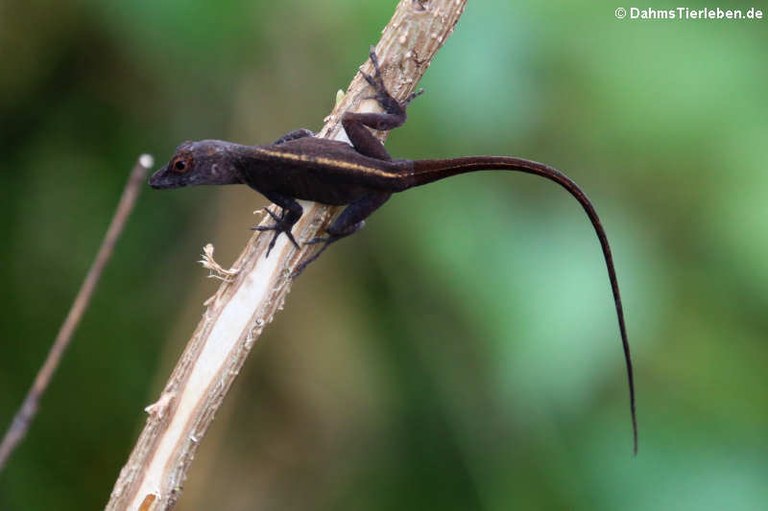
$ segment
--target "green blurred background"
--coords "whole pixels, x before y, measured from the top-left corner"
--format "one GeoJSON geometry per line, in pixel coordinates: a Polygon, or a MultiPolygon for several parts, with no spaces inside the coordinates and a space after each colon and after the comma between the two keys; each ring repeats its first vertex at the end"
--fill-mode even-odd
{"type": "MultiPolygon", "coordinates": [[[[633,459],[625,374],[611,296],[597,241],[579,206],[555,185],[529,176],[486,173],[460,177],[394,197],[359,234],[331,249],[296,282],[285,309],[264,333],[197,456],[179,510],[505,509],[765,509],[768,504],[768,314],[768,232],[766,225],[768,113],[765,21],[618,21],[613,14],[620,2],[473,1],[421,84],[428,92],[411,105],[409,124],[391,135],[387,146],[396,157],[442,157],[482,153],[526,156],[562,168],[589,192],[613,242],[637,372],[641,453],[633,459]]],[[[0,425],[4,430],[33,378],[101,240],[128,172],[139,152],[151,152],[162,164],[182,139],[221,138],[263,144],[296,127],[318,128],[392,13],[395,1],[317,0],[201,2],[2,0],[0,4],[0,235],[5,247],[0,262],[0,425]]],[[[215,243],[217,260],[226,266],[242,248],[265,200],[245,188],[145,192],[28,437],[0,477],[0,510],[95,509],[102,507],[144,421],[143,407],[155,399],[215,284],[196,262],[205,242],[215,243]]],[[[753,6],[722,1],[722,8],[753,6]]],[[[688,7],[717,6],[692,0],[688,7]]]]}

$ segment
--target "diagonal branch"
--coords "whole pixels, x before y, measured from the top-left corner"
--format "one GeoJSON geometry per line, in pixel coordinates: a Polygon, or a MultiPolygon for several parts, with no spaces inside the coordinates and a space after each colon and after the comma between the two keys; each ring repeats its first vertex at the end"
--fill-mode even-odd
{"type": "MultiPolygon", "coordinates": [[[[264,257],[272,234],[253,236],[214,296],[206,302],[207,308],[158,401],[146,409],[149,414],[146,424],[114,487],[107,510],[146,510],[171,509],[178,500],[183,483],[195,452],[256,339],[283,304],[291,283],[291,276],[300,263],[318,247],[310,245],[297,249],[283,235],[279,238],[269,257],[264,257]]],[[[376,47],[388,88],[397,99],[402,100],[412,92],[437,51],[451,33],[463,10],[466,0],[401,0],[376,47]]],[[[345,140],[340,124],[341,114],[348,110],[358,111],[376,108],[375,102],[367,100],[371,89],[358,73],[317,136],[345,140]]],[[[341,208],[303,202],[304,214],[292,230],[299,242],[316,237],[341,208]]],[[[216,266],[208,252],[207,265],[215,271],[216,266]]],[[[369,61],[361,69],[372,73],[369,61]]]]}

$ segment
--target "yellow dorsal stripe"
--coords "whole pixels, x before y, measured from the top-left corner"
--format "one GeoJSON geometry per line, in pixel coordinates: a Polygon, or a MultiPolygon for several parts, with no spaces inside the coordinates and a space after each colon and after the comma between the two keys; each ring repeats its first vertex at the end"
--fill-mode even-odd
{"type": "Polygon", "coordinates": [[[256,151],[265,156],[294,161],[310,162],[348,170],[381,177],[386,178],[392,178],[398,176],[394,173],[390,172],[373,167],[347,161],[319,156],[269,150],[269,149],[260,148],[256,151]]]}

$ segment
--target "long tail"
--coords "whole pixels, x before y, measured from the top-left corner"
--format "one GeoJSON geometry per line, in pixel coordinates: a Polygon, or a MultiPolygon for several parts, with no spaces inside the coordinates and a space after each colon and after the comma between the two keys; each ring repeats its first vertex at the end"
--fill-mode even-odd
{"type": "Polygon", "coordinates": [[[633,368],[620,293],[611,251],[604,228],[590,200],[574,181],[558,170],[541,163],[513,157],[481,156],[435,160],[417,160],[413,162],[413,172],[407,179],[409,188],[426,184],[455,175],[484,170],[506,170],[537,175],[556,183],[569,192],[579,203],[586,213],[598,237],[603,253],[613,295],[623,348],[627,374],[630,399],[631,416],[633,432],[633,452],[637,454],[638,438],[633,368]]]}

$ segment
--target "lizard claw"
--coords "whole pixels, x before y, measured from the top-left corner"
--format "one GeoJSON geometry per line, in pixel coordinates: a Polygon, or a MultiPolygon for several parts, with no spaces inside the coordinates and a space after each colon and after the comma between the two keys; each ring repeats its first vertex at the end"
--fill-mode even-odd
{"type": "Polygon", "coordinates": [[[278,237],[281,233],[284,233],[294,246],[298,249],[300,248],[291,231],[293,224],[287,217],[285,210],[279,215],[276,214],[268,208],[263,208],[275,222],[272,226],[255,226],[250,229],[261,232],[269,231],[273,231],[274,233],[267,250],[266,257],[268,257],[275,244],[278,237]]]}
{"type": "MultiPolygon", "coordinates": [[[[267,207],[262,208],[271,218],[277,222],[280,222],[281,218],[267,207]]],[[[264,229],[253,229],[256,230],[266,230],[264,229]]]]}
{"type": "Polygon", "coordinates": [[[312,245],[322,243],[330,243],[336,240],[331,240],[331,237],[327,236],[323,237],[324,236],[319,236],[305,242],[305,245],[312,245]]]}
{"type": "Polygon", "coordinates": [[[305,260],[301,262],[293,273],[292,278],[298,277],[306,268],[310,264],[320,257],[321,254],[334,242],[341,238],[340,236],[329,235],[327,236],[318,236],[304,243],[307,245],[323,244],[317,251],[305,260]]]}
{"type": "Polygon", "coordinates": [[[361,74],[366,81],[378,92],[382,90],[386,90],[383,80],[380,66],[378,58],[375,52],[375,47],[371,46],[369,50],[369,57],[373,66],[374,70],[373,76],[361,71],[361,74]]]}
{"type": "Polygon", "coordinates": [[[379,89],[384,87],[379,68],[376,66],[374,75],[372,76],[362,71],[360,72],[364,79],[375,89],[379,89]]]}
{"type": "Polygon", "coordinates": [[[426,91],[422,87],[418,90],[413,92],[404,100],[403,105],[403,106],[407,106],[412,100],[421,95],[426,91]]]}

